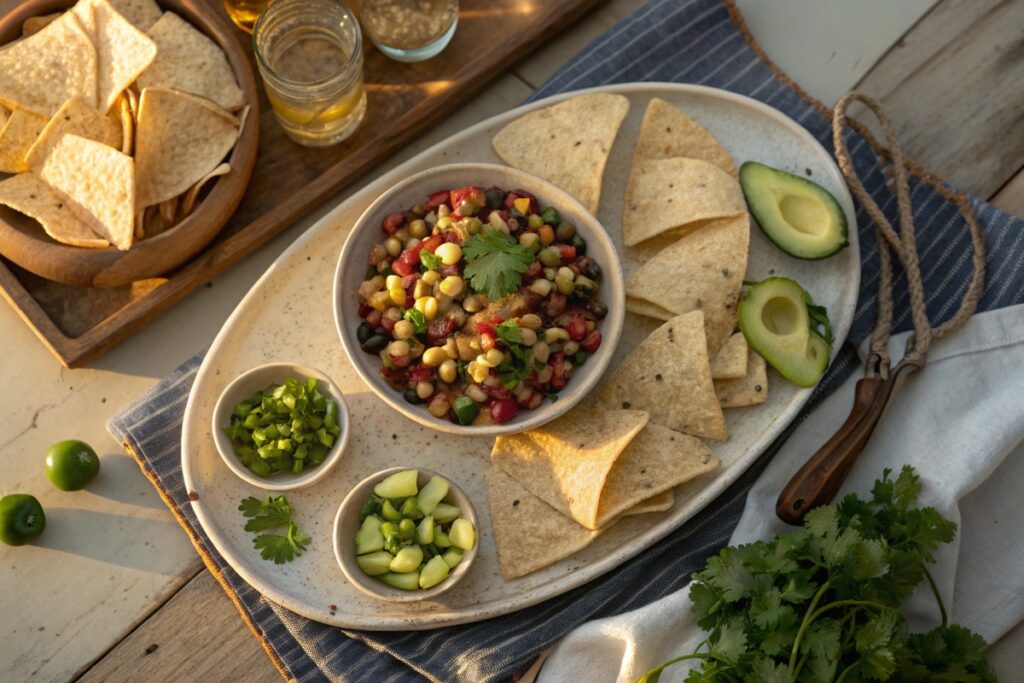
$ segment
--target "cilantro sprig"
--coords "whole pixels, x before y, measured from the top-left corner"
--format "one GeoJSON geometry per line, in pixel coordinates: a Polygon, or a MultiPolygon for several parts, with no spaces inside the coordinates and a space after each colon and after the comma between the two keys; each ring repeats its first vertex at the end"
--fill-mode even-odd
{"type": "Polygon", "coordinates": [[[519,285],[526,270],[534,260],[534,254],[507,234],[490,227],[485,227],[483,232],[468,239],[463,246],[463,253],[466,264],[463,274],[475,291],[484,293],[492,300],[496,300],[513,292],[519,285]]]}
{"type": "Polygon", "coordinates": [[[934,562],[934,550],[954,538],[957,526],[930,507],[916,507],[922,483],[909,465],[893,480],[887,468],[867,501],[851,493],[838,504],[816,508],[806,515],[803,529],[767,541],[725,548],[707,561],[704,571],[696,573],[690,591],[693,613],[708,636],[697,651],[666,662],[643,676],[639,683],[656,683],[665,667],[685,660],[700,664],[684,679],[689,683],[712,681],[756,681],[764,683],[859,683],[870,681],[994,683],[997,679],[983,656],[987,645],[981,637],[960,626],[946,624],[946,613],[926,565],[934,562]],[[899,605],[926,579],[937,600],[943,625],[926,633],[910,634],[899,605]]]}
{"type": "Polygon", "coordinates": [[[259,550],[263,559],[272,560],[277,564],[283,564],[291,561],[305,551],[312,538],[300,531],[292,518],[292,508],[285,496],[272,497],[268,496],[265,501],[251,496],[242,500],[238,508],[248,520],[244,528],[250,532],[260,532],[281,527],[286,527],[282,534],[263,533],[253,538],[254,547],[259,550]]]}

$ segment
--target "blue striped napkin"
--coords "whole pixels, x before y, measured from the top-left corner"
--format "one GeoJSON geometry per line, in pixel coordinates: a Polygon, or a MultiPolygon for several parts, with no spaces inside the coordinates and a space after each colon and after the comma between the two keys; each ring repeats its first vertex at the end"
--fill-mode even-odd
{"type": "MultiPolygon", "coordinates": [[[[227,590],[283,675],[301,681],[406,681],[502,681],[523,668],[536,654],[582,622],[642,606],[686,585],[691,572],[726,542],[742,510],[748,488],[786,439],[787,433],[714,504],[657,545],[592,583],[536,606],[490,621],[423,632],[374,633],[338,629],[310,621],[266,600],[235,573],[213,549],[190,510],[180,472],[179,433],[185,401],[201,359],[194,357],[112,421],[108,429],[135,457],[190,536],[208,566],[227,590]]],[[[806,96],[768,61],[753,42],[733,5],[715,0],[653,0],[583,50],[534,95],[535,99],[578,88],[629,81],[666,81],[705,84],[745,94],[786,112],[831,150],[829,110],[806,96]]],[[[929,313],[935,323],[950,317],[966,288],[972,267],[969,235],[950,198],[954,191],[934,179],[912,178],[911,186],[929,313]]],[[[980,311],[1024,302],[1024,220],[1004,214],[981,201],[972,200],[987,239],[989,280],[980,311]]],[[[859,304],[849,339],[804,412],[804,417],[859,365],[852,347],[868,335],[873,323],[878,272],[878,252],[870,219],[858,208],[863,272],[859,304]]],[[[864,185],[895,224],[896,205],[871,143],[850,131],[848,144],[864,185]]],[[[899,276],[895,304],[898,329],[910,327],[905,280],[899,276]]]]}

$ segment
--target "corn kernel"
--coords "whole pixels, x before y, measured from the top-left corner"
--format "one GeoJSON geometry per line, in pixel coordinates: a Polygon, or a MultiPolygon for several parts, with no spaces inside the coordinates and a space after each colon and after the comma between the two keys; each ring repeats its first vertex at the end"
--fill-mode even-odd
{"type": "Polygon", "coordinates": [[[381,291],[373,294],[369,300],[369,304],[375,309],[382,312],[392,305],[392,303],[389,291],[381,291]]]}
{"type": "Polygon", "coordinates": [[[525,215],[526,215],[529,210],[530,206],[530,199],[526,197],[521,197],[514,200],[514,206],[516,210],[525,215]]]}
{"type": "Polygon", "coordinates": [[[399,286],[388,289],[389,300],[396,305],[404,305],[406,298],[406,293],[405,289],[399,286]]]}
{"type": "Polygon", "coordinates": [[[493,348],[486,352],[486,362],[492,367],[496,367],[502,363],[505,358],[505,354],[497,348],[493,348]]]}
{"type": "Polygon", "coordinates": [[[428,270],[423,273],[421,280],[432,286],[441,281],[441,277],[440,273],[434,270],[428,270]]]}
{"type": "Polygon", "coordinates": [[[436,227],[441,230],[447,230],[451,228],[453,224],[452,218],[445,216],[438,219],[436,227]]]}
{"type": "Polygon", "coordinates": [[[462,258],[463,254],[462,249],[459,245],[452,242],[446,242],[437,247],[435,251],[435,255],[440,258],[442,263],[449,266],[457,264],[462,258]]]}
{"type": "Polygon", "coordinates": [[[440,366],[438,370],[438,375],[442,382],[450,384],[456,381],[457,377],[457,366],[454,360],[446,359],[440,366]]]}
{"type": "Polygon", "coordinates": [[[446,204],[443,204],[438,207],[437,212],[438,218],[448,217],[451,212],[449,208],[446,204]]]}
{"type": "Polygon", "coordinates": [[[417,299],[431,295],[433,290],[432,286],[420,279],[415,282],[413,289],[413,297],[417,299]]]}
{"type": "Polygon", "coordinates": [[[424,351],[422,359],[424,364],[430,367],[436,367],[448,360],[448,355],[442,347],[431,347],[424,351]]]}
{"type": "Polygon", "coordinates": [[[397,275],[392,274],[386,277],[385,284],[387,289],[397,288],[402,286],[402,277],[397,275]]]}
{"type": "Polygon", "coordinates": [[[433,321],[438,312],[438,301],[432,296],[425,296],[415,300],[415,308],[421,312],[427,322],[433,321]]]}
{"type": "Polygon", "coordinates": [[[478,384],[483,382],[488,378],[490,369],[486,365],[482,365],[472,360],[467,367],[467,371],[471,379],[478,384]]]}
{"type": "Polygon", "coordinates": [[[450,297],[457,297],[462,294],[465,288],[465,284],[463,278],[456,276],[448,276],[439,283],[439,286],[441,293],[450,297]]]}

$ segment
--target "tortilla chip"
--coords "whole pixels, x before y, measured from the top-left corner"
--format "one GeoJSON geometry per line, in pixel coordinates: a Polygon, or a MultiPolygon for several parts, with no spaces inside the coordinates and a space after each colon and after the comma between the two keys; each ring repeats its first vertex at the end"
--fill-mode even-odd
{"type": "Polygon", "coordinates": [[[15,109],[0,130],[0,173],[21,173],[27,171],[26,155],[47,124],[47,118],[21,109],[15,109]]]}
{"type": "Polygon", "coordinates": [[[146,32],[161,18],[162,11],[154,0],[109,0],[110,4],[129,22],[141,31],[146,32]]]}
{"type": "Polygon", "coordinates": [[[713,164],[733,177],[737,177],[737,171],[732,159],[710,132],[694,120],[660,98],[652,98],[646,110],[635,148],[635,159],[664,159],[676,157],[685,157],[699,159],[713,164]]]}
{"type": "Polygon", "coordinates": [[[6,123],[11,113],[4,108],[0,106],[0,129],[2,129],[6,123]]]}
{"type": "Polygon", "coordinates": [[[107,145],[68,133],[60,138],[43,162],[38,174],[42,180],[50,185],[70,206],[75,215],[95,232],[124,252],[132,245],[135,196],[134,167],[132,158],[107,145]]]}
{"type": "Polygon", "coordinates": [[[638,160],[634,162],[627,188],[623,216],[623,238],[626,245],[632,246],[661,235],[682,236],[700,227],[710,220],[740,215],[746,213],[746,206],[737,180],[712,164],[702,160],[685,158],[638,160]]]}
{"type": "Polygon", "coordinates": [[[215,178],[221,176],[228,174],[231,170],[230,164],[226,163],[222,163],[209,173],[198,181],[184,195],[182,201],[182,216],[186,217],[191,214],[196,204],[199,194],[206,183],[215,178]]]}
{"type": "Polygon", "coordinates": [[[57,141],[65,134],[72,134],[100,142],[109,146],[120,149],[122,142],[122,133],[117,123],[112,119],[99,113],[78,98],[72,98],[67,101],[50,120],[26,154],[25,159],[28,168],[37,172],[57,141]]]}
{"type": "Polygon", "coordinates": [[[103,113],[107,113],[113,107],[122,91],[135,80],[153,61],[157,53],[157,46],[148,36],[130,23],[106,0],[80,0],[73,9],[95,45],[98,58],[98,109],[103,113]]]}
{"type": "Polygon", "coordinates": [[[119,100],[119,113],[121,133],[121,151],[126,154],[132,155],[134,150],[135,124],[135,120],[131,110],[130,99],[127,95],[123,93],[119,100]]]}
{"type": "Polygon", "coordinates": [[[23,37],[27,37],[40,31],[61,16],[62,12],[53,13],[29,18],[24,21],[22,27],[22,33],[23,37]]]}
{"type": "Polygon", "coordinates": [[[0,103],[9,108],[22,108],[46,117],[52,116],[68,98],[78,96],[93,107],[97,103],[97,52],[88,35],[73,12],[68,12],[36,33],[0,50],[0,103]]]}
{"type": "Polygon", "coordinates": [[[677,431],[721,441],[727,439],[727,430],[723,414],[715,395],[710,371],[702,311],[697,310],[676,317],[661,326],[643,341],[607,376],[597,394],[601,404],[610,409],[646,410],[650,413],[652,422],[677,431]]]}
{"type": "Polygon", "coordinates": [[[30,173],[23,173],[0,181],[0,203],[9,207],[36,220],[50,237],[59,242],[79,247],[102,248],[109,246],[108,242],[97,235],[74,215],[69,205],[46,184],[35,175],[30,173]]]}
{"type": "Polygon", "coordinates": [[[237,135],[237,121],[233,116],[205,99],[177,91],[160,88],[147,88],[141,94],[139,115],[135,135],[135,152],[139,208],[162,202],[182,194],[218,166],[234,145],[237,135]]]}
{"type": "Polygon", "coordinates": [[[667,491],[698,476],[714,470],[718,467],[718,459],[700,439],[650,423],[634,438],[614,464],[608,475],[601,493],[596,526],[601,527],[652,495],[667,491]]]}
{"type": "Polygon", "coordinates": [[[666,511],[672,508],[674,504],[674,492],[670,489],[646,499],[635,505],[624,512],[623,517],[628,516],[666,511]]]}
{"type": "Polygon", "coordinates": [[[626,284],[627,310],[667,320],[677,315],[698,309],[704,311],[709,354],[714,356],[735,329],[737,322],[737,307],[741,288],[747,265],[750,222],[747,213],[717,221],[683,237],[659,253],[629,277],[626,284]],[[654,308],[636,306],[638,301],[648,301],[654,308]]]}
{"type": "Polygon", "coordinates": [[[245,102],[245,96],[237,84],[234,73],[223,51],[216,43],[173,12],[166,12],[148,31],[158,47],[157,57],[145,72],[137,79],[141,89],[156,87],[172,88],[204,97],[231,111],[241,108],[245,102]]]}
{"type": "Polygon", "coordinates": [[[619,128],[629,110],[629,100],[623,96],[610,94],[588,94],[569,99],[552,106],[525,115],[505,126],[492,140],[493,149],[509,165],[533,173],[558,185],[578,199],[592,213],[597,214],[605,165],[619,128]]]}
{"type": "Polygon", "coordinates": [[[648,414],[639,410],[600,411],[577,408],[558,419],[537,429],[513,435],[497,437],[492,452],[492,461],[523,486],[546,503],[583,526],[593,530],[600,525],[599,506],[606,479],[620,455],[648,422],[648,414]]]}
{"type": "Polygon", "coordinates": [[[502,576],[509,580],[523,576],[553,564],[586,547],[604,530],[590,530],[581,526],[539,499],[506,474],[501,468],[492,464],[485,476],[490,511],[492,534],[497,551],[502,576]]]}
{"type": "Polygon", "coordinates": [[[748,345],[742,333],[737,331],[722,346],[719,351],[712,359],[710,365],[712,378],[716,380],[721,379],[735,379],[744,377],[747,373],[748,361],[748,345]]]}
{"type": "Polygon", "coordinates": [[[768,386],[766,363],[764,359],[750,348],[747,365],[748,371],[744,377],[737,379],[714,380],[715,391],[720,404],[724,408],[732,408],[749,406],[763,403],[767,400],[768,386]]]}

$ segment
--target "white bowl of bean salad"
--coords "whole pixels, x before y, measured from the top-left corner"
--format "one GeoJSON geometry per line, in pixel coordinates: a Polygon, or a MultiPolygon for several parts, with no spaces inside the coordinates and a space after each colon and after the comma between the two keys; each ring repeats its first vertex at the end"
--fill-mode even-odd
{"type": "Polygon", "coordinates": [[[519,170],[491,164],[454,164],[430,169],[400,182],[381,195],[355,223],[340,254],[333,290],[335,323],[344,348],[358,374],[385,403],[422,425],[445,432],[478,435],[510,434],[538,427],[567,412],[594,388],[607,368],[622,331],[625,310],[623,276],[617,251],[603,226],[572,196],[545,180],[519,170]]]}

